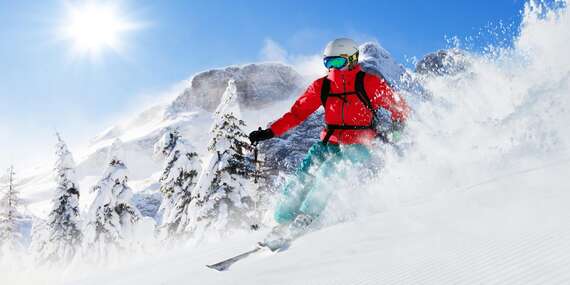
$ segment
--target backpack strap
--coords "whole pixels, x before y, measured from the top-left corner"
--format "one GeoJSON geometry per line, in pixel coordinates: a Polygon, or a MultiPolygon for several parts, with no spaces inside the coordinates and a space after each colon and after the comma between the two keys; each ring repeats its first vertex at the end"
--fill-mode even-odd
{"type": "MultiPolygon", "coordinates": [[[[371,102],[371,101],[366,92],[364,84],[364,78],[366,74],[364,71],[359,71],[356,76],[355,87],[356,92],[358,97],[363,103],[371,112],[372,116],[372,119],[370,124],[370,128],[375,129],[378,122],[377,114],[371,102]]],[[[377,131],[377,137],[385,143],[388,143],[389,141],[386,135],[386,133],[377,131]]]]}
{"type": "Polygon", "coordinates": [[[321,101],[323,108],[326,108],[326,102],[330,93],[330,85],[331,83],[329,79],[328,79],[327,76],[323,77],[323,81],[321,89],[321,101]]]}
{"type": "Polygon", "coordinates": [[[364,78],[366,74],[365,72],[361,71],[359,71],[356,76],[355,85],[356,94],[358,97],[362,102],[371,112],[372,112],[373,118],[376,111],[373,106],[366,92],[364,85],[364,78]]]}

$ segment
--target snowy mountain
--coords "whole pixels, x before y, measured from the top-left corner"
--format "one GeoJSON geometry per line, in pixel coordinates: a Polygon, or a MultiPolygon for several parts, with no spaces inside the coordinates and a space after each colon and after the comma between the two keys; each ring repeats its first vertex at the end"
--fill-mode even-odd
{"type": "Polygon", "coordinates": [[[468,68],[469,63],[464,51],[456,48],[446,50],[442,50],[428,54],[421,59],[416,65],[416,73],[424,75],[433,75],[437,76],[448,75],[454,75],[458,73],[466,71],[468,68]]]}
{"type": "MultiPolygon", "coordinates": [[[[115,143],[115,152],[119,153],[129,167],[129,176],[136,193],[146,193],[144,197],[134,195],[143,213],[155,213],[157,201],[158,177],[163,162],[153,156],[153,146],[167,130],[178,129],[182,135],[196,146],[199,153],[204,153],[208,138],[203,131],[209,129],[213,121],[212,112],[220,101],[230,79],[234,79],[237,90],[237,102],[245,110],[256,111],[259,107],[268,106],[272,102],[287,100],[298,94],[303,87],[303,79],[289,66],[276,63],[262,63],[230,67],[223,69],[215,69],[199,73],[188,80],[188,86],[170,103],[154,106],[142,112],[132,119],[110,128],[92,140],[89,153],[79,160],[76,171],[83,189],[89,189],[108,163],[112,144],[115,143]]],[[[27,193],[25,197],[29,202],[28,207],[38,216],[45,216],[53,186],[51,173],[40,173],[22,180],[22,192],[27,193]]],[[[253,115],[249,120],[252,126],[261,124],[263,120],[270,120],[265,116],[253,115]]],[[[89,192],[84,194],[81,201],[83,208],[88,206],[93,198],[89,192]]]]}
{"type": "Polygon", "coordinates": [[[236,85],[238,94],[238,102],[240,106],[246,109],[258,108],[266,106],[278,100],[281,100],[294,93],[298,92],[302,86],[303,80],[297,72],[291,67],[286,65],[265,63],[266,64],[250,64],[238,67],[234,66],[221,69],[208,70],[197,74],[190,81],[189,87],[185,89],[181,95],[176,98],[168,108],[167,113],[168,116],[174,116],[178,113],[193,110],[198,107],[211,112],[215,110],[219,103],[223,93],[227,87],[229,80],[233,79],[236,85]]]}

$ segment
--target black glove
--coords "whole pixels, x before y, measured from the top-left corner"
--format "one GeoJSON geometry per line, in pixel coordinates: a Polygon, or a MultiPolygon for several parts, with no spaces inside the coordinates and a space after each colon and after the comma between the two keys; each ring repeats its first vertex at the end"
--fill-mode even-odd
{"type": "Polygon", "coordinates": [[[266,129],[264,130],[260,127],[258,130],[254,131],[249,134],[249,138],[252,144],[255,144],[261,141],[273,138],[274,136],[274,134],[271,129],[266,129]]]}

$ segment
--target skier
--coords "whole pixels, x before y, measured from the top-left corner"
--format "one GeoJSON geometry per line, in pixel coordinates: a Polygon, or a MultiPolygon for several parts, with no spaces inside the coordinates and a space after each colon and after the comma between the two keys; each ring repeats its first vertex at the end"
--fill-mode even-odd
{"type": "Polygon", "coordinates": [[[328,71],[328,75],[314,81],[296,101],[290,110],[264,130],[260,129],[250,133],[249,138],[252,144],[283,135],[289,130],[299,125],[322,105],[325,111],[324,118],[326,126],[321,133],[321,140],[312,146],[296,171],[294,176],[285,186],[274,214],[275,221],[279,224],[272,233],[278,236],[286,229],[289,236],[293,237],[303,232],[311,222],[317,218],[326,205],[327,200],[331,193],[331,187],[319,187],[315,177],[321,179],[339,174],[336,167],[340,162],[363,163],[371,159],[370,144],[379,136],[385,140],[387,134],[396,135],[401,131],[410,110],[405,100],[393,91],[384,79],[363,71],[358,63],[358,46],[352,39],[340,38],[328,43],[324,51],[324,64],[328,71]],[[379,133],[377,129],[377,111],[389,112],[390,127],[387,132],[379,133]],[[319,173],[316,176],[310,173],[319,173]]]}

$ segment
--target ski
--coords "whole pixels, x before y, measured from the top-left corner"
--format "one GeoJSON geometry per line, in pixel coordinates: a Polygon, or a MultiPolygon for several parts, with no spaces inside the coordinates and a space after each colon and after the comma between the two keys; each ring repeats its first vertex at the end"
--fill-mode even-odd
{"type": "Polygon", "coordinates": [[[256,247],[256,248],[246,252],[214,264],[209,265],[205,265],[209,268],[219,271],[224,271],[228,270],[230,266],[234,264],[236,262],[245,258],[250,255],[263,249],[263,247],[259,246],[256,247]]]}
{"type": "Polygon", "coordinates": [[[252,254],[264,249],[267,249],[273,252],[277,252],[285,250],[289,247],[290,241],[284,239],[277,242],[273,242],[269,243],[259,242],[256,247],[256,248],[227,259],[211,265],[205,265],[209,268],[219,271],[224,271],[228,270],[230,266],[231,266],[238,261],[244,259],[252,254]]]}
{"type": "Polygon", "coordinates": [[[314,228],[305,226],[300,227],[300,226],[293,227],[293,231],[291,230],[291,226],[287,225],[285,228],[281,226],[274,227],[271,233],[263,240],[265,241],[258,242],[256,248],[214,264],[206,265],[209,268],[219,271],[226,271],[235,263],[263,249],[267,249],[273,252],[279,252],[287,250],[293,240],[315,229],[314,228]]]}

